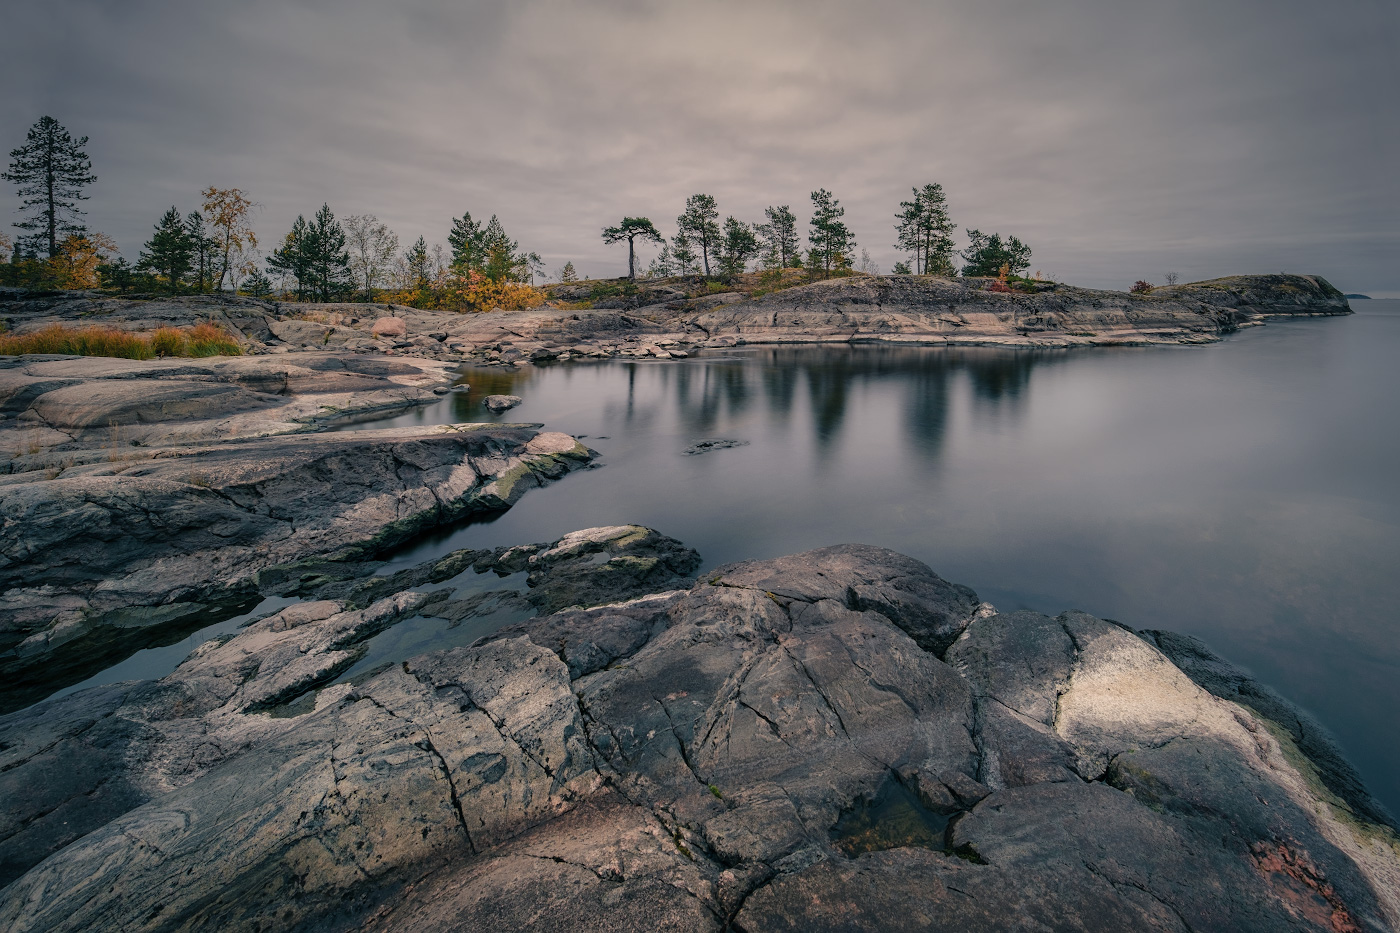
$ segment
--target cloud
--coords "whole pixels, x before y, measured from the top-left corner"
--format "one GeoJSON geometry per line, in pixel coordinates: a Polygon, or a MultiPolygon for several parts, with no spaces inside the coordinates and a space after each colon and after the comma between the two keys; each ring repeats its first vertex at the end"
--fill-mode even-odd
{"type": "Polygon", "coordinates": [[[567,259],[591,275],[616,273],[624,260],[597,232],[624,214],[646,214],[668,231],[689,193],[713,192],[725,213],[758,220],[767,204],[788,203],[805,219],[808,192],[824,186],[840,197],[859,240],[886,270],[894,263],[892,216],[912,186],[939,180],[960,226],[1016,233],[1034,246],[1033,266],[1077,283],[1118,287],[1174,269],[1187,278],[1285,268],[1326,274],[1347,290],[1397,289],[1400,122],[1393,119],[1400,14],[1381,0],[1349,0],[1329,5],[1227,0],[1140,5],[1094,0],[1056,3],[799,2],[519,2],[511,3],[229,2],[219,5],[53,0],[9,13],[10,34],[25,37],[1,65],[0,133],[17,145],[31,122],[47,112],[85,136],[100,180],[91,192],[90,226],[113,234],[132,256],[169,203],[191,210],[203,185],[241,186],[264,206],[258,226],[269,243],[324,200],[339,213],[375,212],[408,242],[420,234],[440,242],[455,214],[500,215],[510,233],[556,268],[567,259]]]}

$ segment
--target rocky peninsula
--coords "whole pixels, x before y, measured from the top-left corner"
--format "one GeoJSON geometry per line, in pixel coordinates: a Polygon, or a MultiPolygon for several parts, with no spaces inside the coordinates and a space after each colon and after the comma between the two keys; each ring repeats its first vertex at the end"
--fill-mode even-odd
{"type": "Polygon", "coordinates": [[[996,280],[907,276],[848,276],[765,292],[752,274],[729,290],[695,276],[634,283],[611,282],[548,285],[548,302],[531,310],[466,315],[374,304],[295,304],[208,297],[136,300],[81,293],[0,296],[0,319],[20,333],[54,323],[99,323],[140,330],[212,320],[240,333],[253,347],[272,351],[326,349],[387,353],[441,360],[515,365],[581,358],[682,358],[700,349],[748,344],[892,344],[1040,348],[1212,343],[1242,327],[1255,326],[1276,315],[1335,315],[1351,313],[1344,295],[1319,276],[1276,274],[1236,276],[1134,294],[1040,282],[1029,291],[997,290],[996,280]]]}
{"type": "Polygon", "coordinates": [[[321,582],[322,592],[199,649],[165,679],[90,689],[0,719],[0,921],[9,930],[453,930],[473,928],[611,930],[1394,930],[1400,922],[1400,840],[1365,791],[1338,783],[1346,765],[1302,750],[1296,710],[1250,707],[1251,681],[1189,639],[1167,639],[1083,614],[1002,613],[913,559],[855,544],[721,567],[689,582],[700,560],[682,544],[648,529],[627,526],[579,531],[553,543],[455,554],[377,581],[321,582]],[[528,582],[495,594],[539,609],[535,618],[499,626],[468,646],[390,661],[348,681],[336,675],[374,634],[425,615],[470,624],[498,611],[499,601],[456,598],[455,587],[481,573],[528,582]]]}

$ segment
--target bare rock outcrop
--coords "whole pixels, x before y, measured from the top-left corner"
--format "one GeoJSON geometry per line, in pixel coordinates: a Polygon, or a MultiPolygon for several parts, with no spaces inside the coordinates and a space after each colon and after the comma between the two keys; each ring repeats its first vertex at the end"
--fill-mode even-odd
{"type": "MultiPolygon", "coordinates": [[[[110,722],[107,760],[144,763],[115,767],[85,832],[0,890],[0,923],[13,930],[455,930],[469,928],[616,930],[1391,930],[1400,922],[1400,847],[1393,830],[1318,792],[1309,761],[1267,717],[1202,689],[1143,635],[1082,613],[1002,615],[914,561],[874,547],[844,546],[716,569],[692,585],[509,625],[473,644],[403,661],[366,680],[329,685],[300,668],[374,625],[446,604],[434,593],[404,592],[360,611],[325,602],[293,607],[193,656],[162,683],[99,689],[0,720],[0,784],[29,778],[53,756],[103,747],[86,721],[110,722]],[[279,701],[289,700],[296,676],[314,698],[299,715],[272,717],[255,699],[279,682],[279,701]],[[50,726],[29,739],[26,715],[50,726]],[[137,746],[168,753],[131,756],[137,746]]],[[[34,794],[12,807],[0,859],[58,832],[34,794]]],[[[490,556],[489,567],[526,565],[565,545],[490,556]]],[[[574,546],[627,539],[606,528],[577,535],[574,546]]]]}

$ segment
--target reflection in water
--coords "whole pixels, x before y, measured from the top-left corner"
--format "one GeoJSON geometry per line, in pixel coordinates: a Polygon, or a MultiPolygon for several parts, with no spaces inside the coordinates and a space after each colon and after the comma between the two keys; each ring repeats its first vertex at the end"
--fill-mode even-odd
{"type": "Polygon", "coordinates": [[[1394,608],[1400,601],[1394,558],[1400,551],[1400,490],[1392,476],[1400,451],[1392,404],[1400,394],[1400,303],[1372,301],[1354,318],[1273,322],[1211,347],[1029,352],[991,348],[825,347],[744,348],[678,361],[571,362],[550,367],[469,371],[470,396],[446,399],[402,423],[523,420],[581,436],[602,455],[601,466],[531,493],[495,521],[449,529],[395,558],[410,563],[448,550],[553,540],[577,528],[633,522],[654,526],[698,549],[709,567],[844,542],[883,546],[911,555],[1001,607],[1055,613],[1073,607],[1143,628],[1162,628],[1196,635],[1322,717],[1384,800],[1400,810],[1400,647],[1394,608]],[[525,403],[502,416],[487,416],[479,398],[490,391],[519,394],[525,403]],[[744,446],[686,457],[685,448],[714,436],[746,441],[744,446]]]}

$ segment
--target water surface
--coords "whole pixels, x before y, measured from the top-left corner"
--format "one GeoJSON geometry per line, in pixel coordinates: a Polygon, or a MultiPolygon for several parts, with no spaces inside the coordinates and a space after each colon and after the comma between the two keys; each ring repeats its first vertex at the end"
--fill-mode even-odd
{"type": "Polygon", "coordinates": [[[1072,607],[1129,624],[1191,633],[1319,716],[1334,731],[1375,792],[1400,812],[1400,573],[1400,417],[1400,301],[1372,300],[1351,317],[1278,320],[1211,346],[1056,351],[890,348],[758,348],[676,362],[613,362],[467,371],[472,390],[378,424],[529,420],[577,435],[602,454],[603,466],[530,493],[507,514],[426,539],[395,558],[405,566],[457,548],[552,540],[575,528],[633,522],[651,525],[699,549],[708,567],[848,541],[880,545],[911,554],[1006,610],[1026,608],[1053,613],[1072,607]],[[493,393],[519,394],[525,403],[502,416],[488,416],[479,399],[493,393]],[[746,445],[688,457],[684,448],[710,437],[748,441],[746,445]]]}

